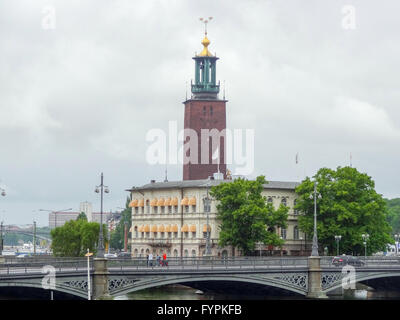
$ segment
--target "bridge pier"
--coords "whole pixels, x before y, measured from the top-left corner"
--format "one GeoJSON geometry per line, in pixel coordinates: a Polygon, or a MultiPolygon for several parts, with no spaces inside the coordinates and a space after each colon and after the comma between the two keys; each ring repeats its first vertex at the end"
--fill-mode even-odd
{"type": "Polygon", "coordinates": [[[107,258],[94,258],[93,262],[94,266],[93,281],[93,292],[92,296],[93,300],[103,300],[113,298],[109,295],[108,286],[108,274],[109,274],[107,266],[107,258]]]}
{"type": "Polygon", "coordinates": [[[322,271],[320,265],[320,257],[318,256],[310,256],[308,259],[308,292],[306,297],[308,298],[317,299],[322,299],[327,298],[326,293],[322,292],[321,279],[322,271]]]}

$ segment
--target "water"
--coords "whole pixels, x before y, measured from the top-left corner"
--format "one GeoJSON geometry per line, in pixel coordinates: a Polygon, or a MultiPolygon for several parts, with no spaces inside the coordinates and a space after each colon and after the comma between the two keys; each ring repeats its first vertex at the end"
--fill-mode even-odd
{"type": "MultiPolygon", "coordinates": [[[[294,296],[268,296],[254,295],[224,294],[212,293],[196,294],[197,290],[186,286],[178,285],[170,285],[161,287],[142,290],[124,295],[115,297],[114,300],[278,300],[302,300],[307,299],[303,296],[298,295],[294,296]]],[[[343,296],[339,296],[329,297],[329,299],[360,300],[379,300],[400,299],[400,292],[393,293],[385,292],[373,292],[362,289],[355,290],[349,291],[343,296]]]]}

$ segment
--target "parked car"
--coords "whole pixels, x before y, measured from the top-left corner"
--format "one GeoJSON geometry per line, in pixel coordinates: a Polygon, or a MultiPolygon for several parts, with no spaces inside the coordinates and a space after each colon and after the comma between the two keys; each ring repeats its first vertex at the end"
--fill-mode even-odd
{"type": "Polygon", "coordinates": [[[335,266],[342,266],[346,265],[357,266],[362,266],[366,263],[365,262],[356,257],[348,255],[344,255],[342,256],[338,256],[333,258],[332,260],[332,264],[335,266]]]}
{"type": "Polygon", "coordinates": [[[103,257],[108,258],[117,258],[118,257],[116,253],[107,253],[103,255],[105,256],[103,257]]]}
{"type": "Polygon", "coordinates": [[[129,252],[120,252],[118,255],[119,258],[125,258],[130,259],[131,257],[131,253],[129,252]]]}

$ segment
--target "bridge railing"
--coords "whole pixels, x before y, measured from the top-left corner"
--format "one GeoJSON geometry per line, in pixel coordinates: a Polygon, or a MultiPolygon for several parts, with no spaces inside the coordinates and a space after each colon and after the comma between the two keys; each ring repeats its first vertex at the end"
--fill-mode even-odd
{"type": "MultiPolygon", "coordinates": [[[[87,270],[87,258],[59,258],[39,260],[38,258],[37,260],[23,259],[22,258],[15,261],[10,261],[0,264],[0,275],[9,275],[24,274],[43,273],[44,271],[43,267],[48,266],[53,267],[56,272],[65,272],[65,273],[78,271],[87,270]]],[[[93,270],[92,258],[90,264],[90,269],[93,270]]]]}
{"type": "Polygon", "coordinates": [[[112,270],[126,271],[144,269],[156,269],[160,268],[186,270],[207,269],[215,270],[226,269],[244,269],[277,268],[281,269],[296,268],[307,268],[307,258],[274,258],[270,257],[266,258],[249,257],[235,258],[207,257],[197,258],[181,257],[174,257],[172,258],[168,258],[165,263],[161,258],[159,262],[155,259],[150,261],[145,258],[117,259],[108,259],[108,266],[111,271],[112,270]]]}
{"type": "MultiPolygon", "coordinates": [[[[356,267],[372,267],[370,268],[379,267],[387,267],[400,266],[400,256],[366,256],[368,257],[362,256],[357,256],[355,257],[358,262],[354,262],[356,267]]],[[[336,267],[333,263],[334,256],[321,256],[321,267],[336,267]]]]}

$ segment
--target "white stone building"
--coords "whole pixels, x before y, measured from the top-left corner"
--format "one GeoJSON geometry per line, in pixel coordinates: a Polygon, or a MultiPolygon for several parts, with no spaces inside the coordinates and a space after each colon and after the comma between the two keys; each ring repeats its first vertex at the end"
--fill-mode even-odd
{"type": "MultiPolygon", "coordinates": [[[[207,215],[204,210],[203,200],[206,196],[208,186],[216,185],[222,182],[229,182],[233,180],[187,180],[172,182],[157,182],[153,181],[149,184],[127,190],[131,192],[132,223],[131,234],[131,248],[132,256],[144,256],[148,253],[159,254],[166,253],[170,257],[194,257],[203,256],[205,252],[207,228],[207,215]]],[[[264,188],[263,195],[277,207],[282,203],[289,206],[287,230],[275,230],[285,241],[283,248],[259,246],[262,255],[302,255],[309,251],[310,246],[305,244],[305,235],[298,230],[297,223],[297,213],[293,208],[296,198],[294,189],[299,184],[295,182],[288,182],[270,181],[264,188]]],[[[241,251],[226,247],[221,249],[218,245],[218,222],[216,218],[216,201],[212,201],[211,210],[209,214],[211,252],[212,256],[224,256],[241,255],[241,251]]]]}

